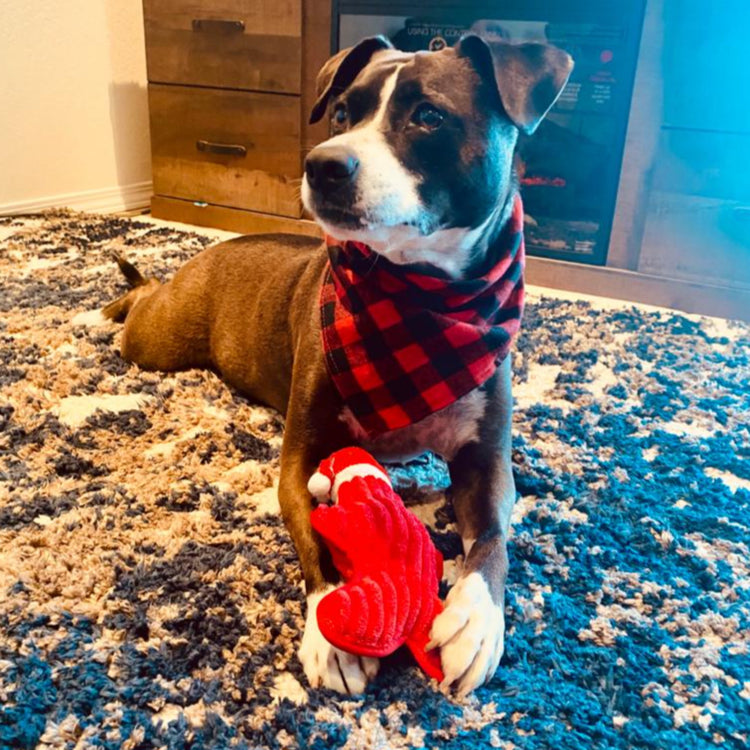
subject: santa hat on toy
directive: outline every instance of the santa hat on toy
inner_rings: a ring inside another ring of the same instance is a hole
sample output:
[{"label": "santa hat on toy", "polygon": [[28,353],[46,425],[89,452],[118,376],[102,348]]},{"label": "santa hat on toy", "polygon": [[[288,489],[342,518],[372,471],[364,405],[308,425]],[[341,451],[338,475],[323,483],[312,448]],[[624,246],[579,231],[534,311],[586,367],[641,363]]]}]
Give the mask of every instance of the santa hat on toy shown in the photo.
[{"label": "santa hat on toy", "polygon": [[379,463],[365,450],[358,448],[348,448],[338,451],[319,465],[318,469],[311,477],[308,483],[308,491],[319,502],[331,501],[335,504],[338,498],[338,491],[341,485],[358,477],[373,477],[383,481],[391,488],[391,482],[383,466]]}]

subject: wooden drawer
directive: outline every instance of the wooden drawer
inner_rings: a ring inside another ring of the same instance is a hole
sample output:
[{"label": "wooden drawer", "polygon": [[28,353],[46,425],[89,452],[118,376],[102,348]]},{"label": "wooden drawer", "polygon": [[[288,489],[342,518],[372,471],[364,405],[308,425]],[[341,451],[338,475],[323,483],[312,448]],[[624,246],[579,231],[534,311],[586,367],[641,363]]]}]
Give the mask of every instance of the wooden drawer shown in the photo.
[{"label": "wooden drawer", "polygon": [[148,75],[151,82],[184,84],[299,94],[301,89],[301,0],[144,0],[144,12]]},{"label": "wooden drawer", "polygon": [[298,97],[233,91],[150,84],[149,95],[154,193],[161,195],[294,217],[300,217],[299,185],[301,176],[300,133],[300,102]]}]

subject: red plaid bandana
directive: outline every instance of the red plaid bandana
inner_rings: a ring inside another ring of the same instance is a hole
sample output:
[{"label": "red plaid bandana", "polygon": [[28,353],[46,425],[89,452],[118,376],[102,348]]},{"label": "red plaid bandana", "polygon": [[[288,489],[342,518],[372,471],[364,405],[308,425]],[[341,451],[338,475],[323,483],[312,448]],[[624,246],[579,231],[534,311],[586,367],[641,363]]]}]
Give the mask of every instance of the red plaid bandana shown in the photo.
[{"label": "red plaid bandana", "polygon": [[522,200],[517,196],[511,219],[490,252],[497,260],[484,276],[456,281],[406,270],[373,253],[365,244],[327,239],[329,254],[320,297],[323,346],[329,374],[344,401],[368,435],[376,435],[412,424],[446,407],[488,380],[508,353],[513,337],[519,330],[524,298],[523,275],[524,259]]}]

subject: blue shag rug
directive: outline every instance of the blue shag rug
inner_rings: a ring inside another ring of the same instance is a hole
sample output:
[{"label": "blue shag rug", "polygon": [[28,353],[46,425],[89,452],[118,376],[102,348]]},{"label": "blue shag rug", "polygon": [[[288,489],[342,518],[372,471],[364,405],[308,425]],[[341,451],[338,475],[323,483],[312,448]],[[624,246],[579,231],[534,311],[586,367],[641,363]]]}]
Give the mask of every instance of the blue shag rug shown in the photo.
[{"label": "blue shag rug", "polygon": [[[460,702],[439,692],[403,653],[386,660],[377,681],[359,698],[307,689],[297,656],[304,601],[295,554],[277,512],[275,484],[283,422],[277,414],[246,401],[211,373],[192,371],[168,375],[142,372],[117,357],[119,329],[91,312],[121,293],[123,285],[110,256],[117,249],[162,278],[214,240],[147,222],[60,212],[0,220],[0,748],[212,749],[229,748],[496,748],[524,750],[610,748],[747,748],[750,728],[750,327],[631,307],[532,297],[514,357],[516,396],[514,455],[519,495],[510,550],[506,653],[491,683]],[[430,522],[450,579],[460,568],[460,546],[449,507],[440,494],[446,478],[439,460],[430,457],[393,471],[410,502]]]}]

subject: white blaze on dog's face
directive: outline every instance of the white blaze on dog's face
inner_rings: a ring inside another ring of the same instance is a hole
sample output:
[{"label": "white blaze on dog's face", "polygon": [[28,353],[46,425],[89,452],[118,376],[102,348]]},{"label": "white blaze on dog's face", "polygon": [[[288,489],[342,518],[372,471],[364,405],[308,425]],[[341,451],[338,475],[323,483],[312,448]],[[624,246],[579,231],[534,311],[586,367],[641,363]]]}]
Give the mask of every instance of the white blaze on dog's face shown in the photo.
[{"label": "white blaze on dog's face", "polygon": [[396,51],[382,38],[371,38],[329,60],[319,76],[319,98],[310,120],[318,120],[328,109],[333,136],[310,152],[306,160],[302,191],[303,202],[327,233],[339,240],[359,240],[397,264],[427,264],[455,277],[484,252],[493,224],[499,225],[510,208],[508,200],[514,189],[512,161],[519,128],[531,133],[562,90],[573,64],[567,54],[545,45],[488,44],[477,37],[467,37],[454,48],[432,53],[404,53]]}]

